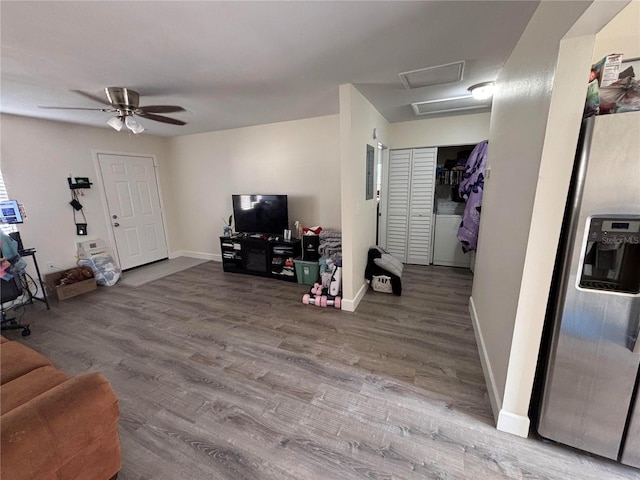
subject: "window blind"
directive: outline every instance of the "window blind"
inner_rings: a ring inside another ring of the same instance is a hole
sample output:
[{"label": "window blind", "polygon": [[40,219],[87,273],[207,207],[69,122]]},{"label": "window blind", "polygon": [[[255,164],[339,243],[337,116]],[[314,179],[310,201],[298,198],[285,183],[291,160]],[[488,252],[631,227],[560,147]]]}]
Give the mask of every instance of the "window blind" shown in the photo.
[{"label": "window blind", "polygon": [[[0,202],[4,201],[9,199],[4,180],[0,170]],[[10,233],[18,230],[14,225],[0,224],[0,230],[6,233]]]}]

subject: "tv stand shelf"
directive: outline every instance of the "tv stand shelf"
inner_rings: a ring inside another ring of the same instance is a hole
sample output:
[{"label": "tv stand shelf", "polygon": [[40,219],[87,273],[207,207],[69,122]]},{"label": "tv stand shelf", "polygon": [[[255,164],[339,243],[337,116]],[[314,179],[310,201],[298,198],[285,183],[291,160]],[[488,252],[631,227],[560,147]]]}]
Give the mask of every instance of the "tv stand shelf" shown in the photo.
[{"label": "tv stand shelf", "polygon": [[243,273],[279,279],[289,281],[296,281],[294,265],[294,258],[299,258],[301,254],[301,243],[299,239],[285,240],[281,237],[265,234],[236,234],[230,237],[220,237],[222,263],[224,272]]}]

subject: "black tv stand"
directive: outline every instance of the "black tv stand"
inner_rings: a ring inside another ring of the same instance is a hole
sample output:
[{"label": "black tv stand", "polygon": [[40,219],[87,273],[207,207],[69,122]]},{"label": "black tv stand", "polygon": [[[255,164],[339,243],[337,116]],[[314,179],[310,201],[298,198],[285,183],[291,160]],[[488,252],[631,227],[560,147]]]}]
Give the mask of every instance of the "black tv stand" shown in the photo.
[{"label": "black tv stand", "polygon": [[297,239],[285,240],[282,236],[270,234],[254,233],[240,233],[227,237],[220,237],[222,262],[224,272],[243,273],[290,281],[296,281],[295,269],[293,259],[301,256],[301,242]]}]

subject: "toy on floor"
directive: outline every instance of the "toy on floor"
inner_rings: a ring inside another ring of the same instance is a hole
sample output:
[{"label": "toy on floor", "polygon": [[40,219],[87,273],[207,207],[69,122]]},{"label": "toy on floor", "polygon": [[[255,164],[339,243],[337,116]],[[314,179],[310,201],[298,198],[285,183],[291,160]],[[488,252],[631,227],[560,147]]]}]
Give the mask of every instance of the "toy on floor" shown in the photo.
[{"label": "toy on floor", "polygon": [[313,295],[322,295],[323,291],[323,287],[321,283],[316,282],[312,288],[310,290],[310,294]]}]

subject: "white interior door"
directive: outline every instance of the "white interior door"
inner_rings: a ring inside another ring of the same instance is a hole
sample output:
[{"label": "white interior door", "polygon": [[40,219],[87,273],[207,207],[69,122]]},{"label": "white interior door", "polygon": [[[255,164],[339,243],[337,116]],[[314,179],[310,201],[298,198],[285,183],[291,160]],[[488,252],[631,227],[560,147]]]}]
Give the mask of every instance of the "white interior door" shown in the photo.
[{"label": "white interior door", "polygon": [[378,188],[379,192],[378,219],[378,228],[377,233],[378,245],[386,250],[387,248],[387,232],[388,192],[389,160],[389,151],[388,147],[379,148],[379,167],[378,172],[380,180]]},{"label": "white interior door", "polygon": [[389,157],[387,199],[386,250],[404,263],[427,265],[431,262],[432,253],[433,213],[437,148],[428,148],[391,150]]},{"label": "white interior door", "polygon": [[110,219],[121,268],[124,270],[162,259],[167,258],[167,249],[163,219],[153,158],[149,157],[106,154],[99,153],[98,160],[107,201]]},{"label": "white interior door", "polygon": [[388,192],[387,203],[386,248],[388,252],[403,263],[407,262],[407,243],[408,213],[411,173],[411,160],[412,152],[410,148],[401,150],[391,150],[389,160]]},{"label": "white interior door", "polygon": [[409,221],[407,239],[407,257],[406,262],[410,264],[428,265],[431,261],[432,218],[435,186],[436,148],[429,148],[413,149],[412,156],[409,206]]}]

